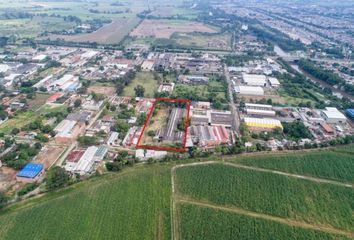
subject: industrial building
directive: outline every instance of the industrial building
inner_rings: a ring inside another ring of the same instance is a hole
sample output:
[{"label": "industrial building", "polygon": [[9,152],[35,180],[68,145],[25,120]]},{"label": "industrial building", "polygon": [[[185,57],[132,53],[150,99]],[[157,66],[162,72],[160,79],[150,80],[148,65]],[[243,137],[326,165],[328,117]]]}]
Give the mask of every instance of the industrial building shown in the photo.
[{"label": "industrial building", "polygon": [[207,148],[214,147],[221,144],[226,144],[230,143],[230,134],[228,130],[223,126],[192,126],[190,127],[189,128],[189,133],[194,144],[198,144],[201,147],[205,147]]},{"label": "industrial building", "polygon": [[256,86],[235,86],[235,92],[241,95],[247,95],[258,96],[262,96],[264,95],[264,91],[262,87]]},{"label": "industrial building", "polygon": [[276,113],[276,112],[272,110],[272,106],[270,105],[256,104],[246,103],[245,106],[245,110],[248,116],[260,116],[275,117]]},{"label": "industrial building", "polygon": [[265,86],[266,84],[266,77],[265,75],[249,74],[243,73],[242,75],[243,81],[246,85],[251,86]]},{"label": "industrial building", "polygon": [[77,173],[81,175],[84,175],[91,172],[93,167],[94,161],[95,163],[95,159],[94,157],[98,149],[96,146],[90,146],[81,157],[79,161],[75,165],[72,170],[73,173]]},{"label": "industrial building", "polygon": [[280,86],[280,83],[277,78],[271,77],[270,78],[269,76],[268,81],[271,87],[276,88]]},{"label": "industrial building", "polygon": [[346,116],[342,113],[336,108],[332,107],[326,107],[326,109],[321,111],[323,112],[321,114],[324,119],[325,119],[327,123],[333,124],[340,123],[345,123],[347,120]]},{"label": "industrial building", "polygon": [[80,124],[76,121],[74,121],[65,119],[61,122],[60,122],[54,130],[56,133],[55,138],[58,143],[70,141],[74,140],[84,129],[85,128],[85,124],[83,123]]},{"label": "industrial building", "polygon": [[181,75],[178,77],[178,81],[185,84],[208,84],[210,78],[202,76],[188,75]]},{"label": "industrial building", "polygon": [[262,129],[268,129],[283,128],[281,123],[279,120],[270,118],[255,118],[245,117],[244,120],[245,124],[249,127],[251,128]]},{"label": "industrial building", "polygon": [[348,109],[347,108],[346,113],[350,118],[354,120],[354,109]]},{"label": "industrial building", "polygon": [[139,159],[140,160],[145,161],[151,158],[154,159],[160,159],[164,158],[167,154],[167,152],[165,151],[147,150],[148,149],[137,149],[135,152],[135,157]]},{"label": "industrial building", "polygon": [[25,165],[25,166],[21,171],[16,174],[16,180],[22,182],[34,182],[38,181],[43,174],[44,172],[44,164],[30,163],[29,163]]},{"label": "industrial building", "polygon": [[158,91],[159,93],[163,92],[167,92],[171,93],[173,91],[175,84],[176,83],[163,83],[159,86]]},{"label": "industrial building", "polygon": [[112,131],[107,141],[107,145],[110,146],[114,146],[118,144],[117,139],[118,141],[119,134],[118,132]]},{"label": "industrial building", "polygon": [[232,115],[230,111],[214,110],[209,110],[197,109],[192,111],[191,121],[193,125],[198,125],[207,126],[205,125],[214,126],[223,126],[227,128],[231,128],[232,127],[233,119]]}]

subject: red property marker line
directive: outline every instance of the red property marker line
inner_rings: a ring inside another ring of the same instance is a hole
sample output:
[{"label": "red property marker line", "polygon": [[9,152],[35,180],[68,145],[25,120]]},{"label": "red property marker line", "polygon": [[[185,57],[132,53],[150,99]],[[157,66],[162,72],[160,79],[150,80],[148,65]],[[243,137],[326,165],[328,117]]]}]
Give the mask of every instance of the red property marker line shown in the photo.
[{"label": "red property marker line", "polygon": [[[174,99],[166,98],[155,98],[155,100],[152,107],[151,108],[140,135],[136,147],[138,149],[143,149],[160,150],[167,151],[182,152],[186,152],[186,146],[188,130],[191,101],[187,100]],[[144,145],[140,145],[141,141],[142,138],[146,128],[152,116],[154,110],[156,106],[157,101],[177,102],[182,102],[187,103],[187,109],[186,126],[184,140],[184,144],[183,148],[169,148],[154,146]]]}]

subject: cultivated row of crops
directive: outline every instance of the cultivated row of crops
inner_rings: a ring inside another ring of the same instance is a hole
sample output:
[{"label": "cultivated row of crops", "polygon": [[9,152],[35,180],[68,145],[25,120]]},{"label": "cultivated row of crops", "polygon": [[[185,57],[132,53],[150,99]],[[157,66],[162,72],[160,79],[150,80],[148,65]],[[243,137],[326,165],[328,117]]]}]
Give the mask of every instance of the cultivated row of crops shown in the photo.
[{"label": "cultivated row of crops", "polygon": [[58,198],[40,203],[34,201],[35,205],[31,206],[22,210],[17,210],[11,213],[0,215],[0,239],[49,239],[53,240],[72,239],[134,239],[138,240],[145,239],[157,239],[157,236],[163,236],[166,240],[170,238],[170,167],[153,166],[135,170],[124,175],[118,174],[115,178],[109,177],[103,177],[93,182],[86,182],[83,187],[67,193],[57,194]]},{"label": "cultivated row of crops", "polygon": [[227,212],[186,204],[179,204],[179,215],[180,223],[179,223],[181,239],[186,240],[200,240],[198,239],[208,240],[221,239],[226,240],[230,239],[255,240],[283,239],[290,240],[349,240],[349,238],[337,235],[296,227],[286,225],[271,221],[259,219]]},{"label": "cultivated row of crops", "polygon": [[354,189],[327,184],[321,184],[311,181],[288,177],[274,174],[241,169],[220,164],[205,165],[185,167],[177,169],[177,186],[178,194],[188,196],[198,200],[207,201],[220,205],[227,205],[245,209],[256,212],[304,221],[312,223],[331,225],[335,227],[352,231],[354,230],[354,219],[352,216],[354,209]]},{"label": "cultivated row of crops", "polygon": [[231,160],[236,161],[245,165],[277,170],[293,173],[300,174],[341,181],[354,183],[354,155],[329,151],[324,151],[322,152],[317,152],[302,154],[294,153],[290,153],[282,155],[267,155],[260,157],[246,157],[239,159]]}]

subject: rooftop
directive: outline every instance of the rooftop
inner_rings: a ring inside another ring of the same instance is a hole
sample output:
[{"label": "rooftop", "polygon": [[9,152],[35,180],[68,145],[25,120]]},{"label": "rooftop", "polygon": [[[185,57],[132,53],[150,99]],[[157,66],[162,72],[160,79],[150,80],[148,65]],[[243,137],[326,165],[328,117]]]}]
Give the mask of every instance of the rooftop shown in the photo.
[{"label": "rooftop", "polygon": [[18,172],[16,176],[18,177],[29,178],[34,178],[43,170],[44,166],[43,164],[27,163],[24,168],[19,172]]}]

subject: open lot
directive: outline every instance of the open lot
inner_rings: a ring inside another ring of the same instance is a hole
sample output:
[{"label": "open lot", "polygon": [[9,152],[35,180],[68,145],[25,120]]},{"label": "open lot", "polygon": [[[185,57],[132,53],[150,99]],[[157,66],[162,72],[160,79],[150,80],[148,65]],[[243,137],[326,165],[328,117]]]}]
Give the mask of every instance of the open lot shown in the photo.
[{"label": "open lot", "polygon": [[9,134],[14,128],[18,128],[19,129],[30,123],[30,122],[34,120],[34,117],[37,115],[33,112],[30,111],[23,113],[20,113],[12,118],[0,124],[0,133]]},{"label": "open lot", "polygon": [[46,145],[41,151],[38,155],[35,160],[36,163],[40,163],[44,164],[45,168],[45,169],[49,169],[58,159],[64,151],[65,149],[65,147],[59,146]]},{"label": "open lot", "polygon": [[221,50],[231,50],[231,35],[229,34],[212,34],[192,33],[180,33],[172,35],[172,39],[175,40],[178,45],[183,45],[181,46],[185,47],[200,49]]},{"label": "open lot", "polygon": [[214,29],[201,23],[189,21],[177,20],[144,20],[139,26],[130,33],[130,37],[143,37],[166,38],[171,38],[172,34],[178,32],[182,33],[197,32],[215,33],[218,32]]},{"label": "open lot", "polygon": [[94,92],[99,94],[103,94],[107,96],[112,96],[114,95],[116,91],[114,87],[107,86],[93,85],[88,88],[88,93],[90,93]]},{"label": "open lot", "polygon": [[129,32],[139,24],[140,19],[136,17],[132,17],[130,18],[120,18],[113,20],[113,22],[102,27],[96,31],[91,33],[75,35],[52,35],[50,38],[54,40],[59,38],[60,39],[64,39],[65,41],[80,42],[96,42],[102,44],[118,44],[125,36],[129,34]]},{"label": "open lot", "polygon": [[137,72],[136,76],[133,80],[129,85],[125,87],[123,94],[125,96],[135,96],[135,93],[134,88],[138,85],[140,85],[144,87],[145,91],[144,97],[150,98],[154,97],[154,94],[158,87],[158,82],[154,77],[153,73],[149,72]]}]

